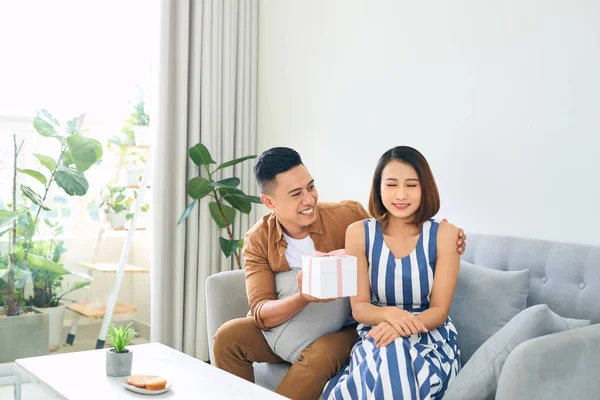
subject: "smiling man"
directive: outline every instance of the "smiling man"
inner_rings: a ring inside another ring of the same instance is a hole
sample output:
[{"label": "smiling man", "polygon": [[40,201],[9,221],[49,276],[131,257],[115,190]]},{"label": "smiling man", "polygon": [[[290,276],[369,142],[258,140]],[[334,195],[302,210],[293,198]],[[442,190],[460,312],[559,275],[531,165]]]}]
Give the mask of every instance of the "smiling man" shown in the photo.
[{"label": "smiling man", "polygon": [[[368,214],[359,202],[343,201],[339,203],[318,203],[318,195],[313,178],[303,164],[300,156],[294,149],[279,147],[265,151],[259,158],[254,169],[255,175],[262,192],[261,200],[271,211],[249,230],[246,236],[243,254],[245,261],[246,286],[251,316],[232,320],[224,324],[217,332],[213,346],[215,363],[217,367],[250,381],[254,382],[253,362],[279,362],[283,361],[270,347],[262,332],[277,326],[291,319],[313,302],[328,302],[299,292],[278,300],[274,274],[301,267],[302,255],[312,255],[315,251],[328,252],[344,248],[345,234],[347,227],[354,222],[368,218]],[[341,370],[348,360],[352,347],[357,339],[356,326],[352,325],[321,337],[300,353],[301,359],[294,363],[275,392],[292,399],[316,399],[320,396],[327,381]],[[464,251],[464,235],[460,229],[458,241],[459,253]]]}]

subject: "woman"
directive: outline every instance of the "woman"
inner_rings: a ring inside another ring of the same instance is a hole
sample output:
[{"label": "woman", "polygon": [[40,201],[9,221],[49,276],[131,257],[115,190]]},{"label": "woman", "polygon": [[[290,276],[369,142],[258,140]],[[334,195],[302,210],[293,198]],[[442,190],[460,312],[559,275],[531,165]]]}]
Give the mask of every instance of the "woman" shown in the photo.
[{"label": "woman", "polygon": [[351,298],[353,316],[359,324],[357,328],[360,337],[352,352],[349,365],[326,384],[323,397],[327,399],[441,399],[449,382],[460,370],[460,354],[456,341],[457,332],[448,315],[457,280],[460,256],[455,245],[458,229],[451,224],[435,222],[432,218],[440,208],[439,193],[429,165],[421,153],[411,147],[401,146],[387,151],[380,159],[374,174],[368,210],[374,218],[354,223],[348,227],[346,234],[346,253],[358,257],[358,295]]}]

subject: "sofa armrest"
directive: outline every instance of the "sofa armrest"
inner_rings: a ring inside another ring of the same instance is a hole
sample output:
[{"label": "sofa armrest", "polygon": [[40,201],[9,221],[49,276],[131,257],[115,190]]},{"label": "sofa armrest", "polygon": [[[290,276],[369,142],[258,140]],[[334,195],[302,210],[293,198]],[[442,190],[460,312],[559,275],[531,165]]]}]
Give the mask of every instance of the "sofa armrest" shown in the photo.
[{"label": "sofa armrest", "polygon": [[217,273],[209,277],[206,281],[206,301],[207,329],[210,359],[213,361],[213,340],[216,333],[220,326],[229,320],[246,316],[249,310],[249,306],[245,286],[245,270],[235,270]]},{"label": "sofa armrest", "polygon": [[515,348],[506,361],[501,371],[495,400],[542,399],[587,399],[596,398],[600,392],[600,381],[598,377],[598,368],[600,364],[600,324],[596,324],[585,327],[549,335],[526,341]]}]

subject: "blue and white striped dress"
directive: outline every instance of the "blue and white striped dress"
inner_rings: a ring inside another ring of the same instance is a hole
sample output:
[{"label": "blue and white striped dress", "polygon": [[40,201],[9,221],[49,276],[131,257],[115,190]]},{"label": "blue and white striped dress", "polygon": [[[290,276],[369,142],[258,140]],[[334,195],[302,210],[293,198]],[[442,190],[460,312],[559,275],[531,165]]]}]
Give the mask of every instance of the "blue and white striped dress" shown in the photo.
[{"label": "blue and white striped dress", "polygon": [[[457,332],[449,317],[442,326],[407,338],[400,337],[388,346],[377,349],[372,338],[365,337],[373,326],[361,324],[357,327],[359,338],[352,351],[349,365],[327,383],[323,395],[323,399],[441,399],[451,379],[460,371],[460,354],[456,341]],[[371,291],[371,303],[378,306],[396,306],[414,313],[419,313],[428,308],[436,263],[436,246],[439,223],[433,220],[425,221],[417,245],[411,254],[401,259],[396,259],[385,244],[380,223],[375,219],[364,220],[366,236],[365,240]]]}]

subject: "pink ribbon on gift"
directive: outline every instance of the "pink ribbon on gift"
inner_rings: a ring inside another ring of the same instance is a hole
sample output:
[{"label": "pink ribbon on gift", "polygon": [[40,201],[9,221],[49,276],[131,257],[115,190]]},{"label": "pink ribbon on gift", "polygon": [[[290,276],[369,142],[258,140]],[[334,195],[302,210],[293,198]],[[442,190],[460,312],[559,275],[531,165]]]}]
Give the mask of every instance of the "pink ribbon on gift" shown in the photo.
[{"label": "pink ribbon on gift", "polygon": [[308,292],[311,296],[312,294],[312,258],[309,258],[308,273]]},{"label": "pink ribbon on gift", "polygon": [[337,270],[337,298],[342,297],[342,262],[341,257],[337,256],[336,264]]},{"label": "pink ribbon on gift", "polygon": [[[333,251],[335,252],[326,253],[315,251],[313,257],[336,257],[336,265],[337,287],[337,296],[338,298],[342,297],[342,289],[343,285],[342,272],[342,257],[347,256],[344,254],[339,254],[339,250]],[[310,257],[309,260],[308,270],[309,278],[309,292],[312,296],[312,257]]]}]

